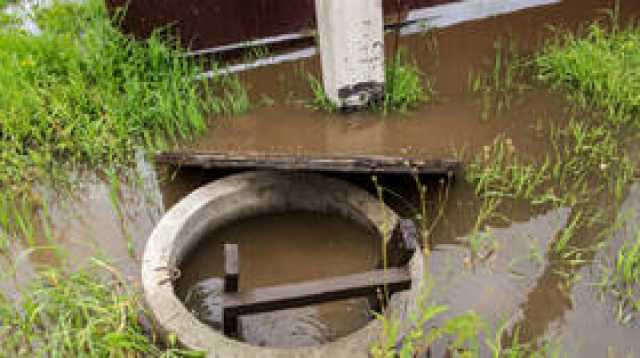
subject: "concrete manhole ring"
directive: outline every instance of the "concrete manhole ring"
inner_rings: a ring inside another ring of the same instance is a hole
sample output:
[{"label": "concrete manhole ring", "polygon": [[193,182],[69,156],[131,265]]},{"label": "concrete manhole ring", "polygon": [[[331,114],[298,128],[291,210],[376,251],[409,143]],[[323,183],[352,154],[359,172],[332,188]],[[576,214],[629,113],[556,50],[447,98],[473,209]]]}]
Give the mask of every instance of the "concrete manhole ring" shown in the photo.
[{"label": "concrete manhole ring", "polygon": [[[369,348],[380,339],[383,324],[375,320],[356,332],[332,342],[314,347],[286,349],[253,346],[227,337],[199,321],[185,306],[175,293],[172,281],[167,279],[171,268],[180,266],[181,261],[205,234],[239,220],[264,214],[297,211],[305,211],[340,215],[366,227],[376,230],[383,237],[387,238],[399,219],[397,214],[366,191],[344,181],[318,175],[271,172],[249,172],[230,176],[201,187],[186,197],[166,213],[152,233],[146,247],[142,264],[142,278],[145,301],[161,334],[174,334],[186,348],[208,351],[208,357],[354,357],[367,357]],[[422,276],[423,267],[422,256],[418,249],[409,265],[411,269],[412,290],[392,295],[387,312],[401,319],[413,311]]]}]

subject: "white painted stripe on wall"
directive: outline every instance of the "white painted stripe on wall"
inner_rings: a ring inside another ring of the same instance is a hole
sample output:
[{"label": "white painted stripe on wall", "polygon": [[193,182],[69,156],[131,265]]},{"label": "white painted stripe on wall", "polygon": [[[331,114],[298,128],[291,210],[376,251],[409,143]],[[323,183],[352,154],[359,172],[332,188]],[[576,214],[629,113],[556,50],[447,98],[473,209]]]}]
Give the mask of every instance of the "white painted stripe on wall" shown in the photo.
[{"label": "white painted stripe on wall", "polygon": [[407,35],[422,32],[427,28],[442,28],[451,26],[465,22],[477,20],[510,13],[529,8],[549,5],[561,2],[561,0],[468,0],[466,1],[452,3],[426,8],[413,10],[409,12],[407,21],[413,23],[402,28],[401,35]]},{"label": "white painted stripe on wall", "polygon": [[318,51],[316,47],[309,47],[303,49],[290,52],[279,55],[263,58],[251,63],[239,64],[229,66],[219,70],[205,72],[198,77],[201,79],[211,78],[217,75],[222,75],[238,73],[258,68],[287,62],[291,62],[312,57],[316,55]]}]

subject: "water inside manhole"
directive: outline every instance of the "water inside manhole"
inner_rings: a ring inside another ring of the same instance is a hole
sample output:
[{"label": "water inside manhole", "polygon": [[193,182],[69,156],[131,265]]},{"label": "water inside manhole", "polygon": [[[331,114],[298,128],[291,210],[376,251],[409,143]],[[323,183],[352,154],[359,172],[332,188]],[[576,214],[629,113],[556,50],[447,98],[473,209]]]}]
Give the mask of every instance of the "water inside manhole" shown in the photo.
[{"label": "water inside manhole", "polygon": [[[182,275],[176,286],[176,293],[199,319],[215,328],[220,318],[219,306],[213,304],[218,296],[221,280],[224,275],[224,243],[238,244],[240,249],[240,291],[255,288],[309,281],[362,272],[374,269],[381,258],[381,243],[376,234],[340,216],[301,212],[290,213],[263,215],[239,221],[208,234],[196,248],[186,256],[181,266]],[[372,319],[367,301],[364,297],[327,303],[299,308],[245,316],[240,318],[240,339],[253,345],[285,348],[311,346],[330,342],[347,335],[363,327]]]}]

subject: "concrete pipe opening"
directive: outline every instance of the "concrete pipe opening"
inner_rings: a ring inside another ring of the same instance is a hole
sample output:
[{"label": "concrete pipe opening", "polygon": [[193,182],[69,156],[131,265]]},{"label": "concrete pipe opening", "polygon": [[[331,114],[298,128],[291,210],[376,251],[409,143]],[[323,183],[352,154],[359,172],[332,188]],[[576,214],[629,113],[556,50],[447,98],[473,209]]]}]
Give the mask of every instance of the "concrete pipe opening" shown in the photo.
[{"label": "concrete pipe opening", "polygon": [[[206,351],[210,357],[333,357],[346,356],[367,357],[370,347],[381,339],[382,323],[376,320],[368,321],[363,328],[335,340],[316,346],[292,348],[261,347],[230,338],[203,321],[187,307],[177,293],[176,283],[172,279],[174,268],[180,268],[193,252],[208,240],[208,235],[234,223],[266,215],[300,212],[337,216],[347,220],[374,234],[374,238],[382,247],[382,238],[393,238],[402,221],[396,213],[375,197],[364,190],[341,180],[317,175],[273,172],[248,172],[227,177],[200,188],[186,197],[165,214],[151,235],[145,251],[142,266],[142,276],[145,300],[161,334],[174,334],[186,348]],[[388,303],[386,313],[402,319],[415,309],[415,301],[422,277],[423,264],[420,250],[416,250],[405,267],[410,281],[410,289],[400,291],[392,295]]]}]

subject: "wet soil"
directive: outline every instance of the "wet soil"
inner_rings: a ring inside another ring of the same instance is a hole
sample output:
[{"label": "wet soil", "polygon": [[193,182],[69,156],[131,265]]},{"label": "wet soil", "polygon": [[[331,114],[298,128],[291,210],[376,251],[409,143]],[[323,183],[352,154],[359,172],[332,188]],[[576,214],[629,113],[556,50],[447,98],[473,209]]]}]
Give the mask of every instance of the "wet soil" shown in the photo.
[{"label": "wet soil", "polygon": [[[487,119],[482,119],[482,99],[469,91],[468,74],[491,70],[497,41],[514,44],[522,55],[537,52],[543,39],[553,36],[550,25],[580,31],[586,22],[606,17],[600,10],[612,7],[613,0],[568,0],[493,18],[474,21],[401,38],[401,42],[434,85],[437,99],[406,114],[326,114],[306,107],[311,94],[305,79],[307,72],[319,75],[318,57],[257,69],[241,74],[256,104],[268,95],[274,105],[262,105],[241,117],[211,119],[211,129],[196,141],[180,144],[179,149],[325,153],[456,156],[466,161],[500,135],[511,138],[519,156],[540,158],[549,152],[548,126],[566,124],[568,103],[559,95],[531,83],[532,89],[513,95],[510,108],[499,112],[492,108]],[[449,306],[452,316],[473,309],[495,326],[505,322],[520,327],[522,339],[535,342],[547,339],[558,342],[571,357],[627,356],[640,350],[637,327],[621,325],[616,321],[612,303],[601,297],[592,285],[598,279],[599,263],[578,266],[574,271],[582,280],[573,280],[559,274],[568,265],[551,252],[549,245],[572,216],[572,208],[536,209],[521,203],[510,203],[505,213],[511,221],[490,226],[494,239],[482,262],[469,265],[469,239],[481,206],[471,186],[460,177],[444,197],[444,215],[429,239],[433,251],[429,261],[431,276],[437,284],[431,298]],[[54,223],[53,240],[69,253],[66,258],[75,267],[96,253],[106,256],[136,281],[140,258],[146,239],[163,212],[198,186],[224,174],[187,170],[175,171],[155,168],[141,157],[135,171],[141,180],[123,183],[118,195],[121,211],[112,204],[110,182],[91,175],[72,198],[59,198],[54,189],[41,189],[49,201]],[[235,227],[255,236],[268,237],[281,257],[276,259],[270,246],[249,254],[257,266],[274,268],[281,263],[295,271],[279,277],[263,276],[264,281],[244,284],[275,284],[278,277],[294,280],[366,269],[377,252],[365,243],[335,244],[353,255],[326,274],[324,263],[339,259],[326,247],[309,242],[299,247],[315,248],[304,258],[283,242],[293,235],[305,240],[316,236],[316,232],[292,234],[300,218],[281,218]],[[361,304],[339,303],[331,308],[315,307],[286,314],[299,322],[322,322],[305,338],[294,342],[281,338],[293,333],[286,324],[263,331],[245,332],[245,339],[258,344],[290,345],[311,343],[314,333],[325,340],[343,334],[366,322]],[[389,203],[407,216],[415,214],[416,200],[415,184],[411,178],[384,178]],[[622,209],[635,214],[609,248],[595,255],[600,259],[610,259],[616,244],[628,238],[640,223],[640,187],[631,188]],[[47,252],[48,240],[40,240],[42,248],[20,260],[37,264],[57,264]],[[640,16],[640,1],[620,0],[622,17]],[[439,205],[436,182],[429,198],[431,208]],[[372,190],[370,178],[347,178]],[[323,238],[343,237],[351,230],[345,227]],[[210,273],[214,276],[220,261],[216,259]],[[209,261],[202,259],[199,269],[207,269]],[[186,287],[207,278],[194,277]],[[394,47],[390,35],[388,48]],[[321,230],[333,227],[328,222]],[[270,318],[256,317],[266,323]]]}]

